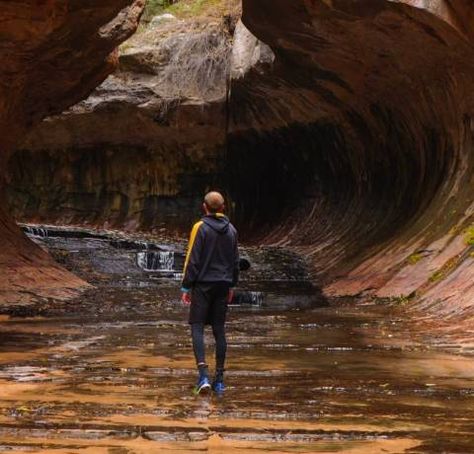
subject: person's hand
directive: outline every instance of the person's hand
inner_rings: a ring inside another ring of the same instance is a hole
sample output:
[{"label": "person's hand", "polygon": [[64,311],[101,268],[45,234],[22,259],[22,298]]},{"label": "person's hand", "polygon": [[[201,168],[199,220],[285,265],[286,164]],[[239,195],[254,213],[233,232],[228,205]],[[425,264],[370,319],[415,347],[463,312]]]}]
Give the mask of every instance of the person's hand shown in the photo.
[{"label": "person's hand", "polygon": [[227,301],[229,303],[231,303],[233,299],[234,295],[234,291],[233,289],[229,289]]},{"label": "person's hand", "polygon": [[191,303],[191,297],[190,292],[182,292],[181,301],[186,305],[190,305]]}]

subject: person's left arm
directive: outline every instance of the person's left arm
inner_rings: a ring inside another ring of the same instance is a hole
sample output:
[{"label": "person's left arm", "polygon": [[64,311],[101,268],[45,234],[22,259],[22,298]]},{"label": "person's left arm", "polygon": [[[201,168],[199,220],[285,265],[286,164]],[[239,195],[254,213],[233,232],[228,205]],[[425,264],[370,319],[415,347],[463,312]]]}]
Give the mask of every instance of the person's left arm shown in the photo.
[{"label": "person's left arm", "polygon": [[190,293],[198,277],[200,270],[200,264],[204,238],[203,239],[202,221],[195,224],[191,232],[183,273],[183,279],[181,288],[182,294],[182,299],[186,304],[190,304]]}]

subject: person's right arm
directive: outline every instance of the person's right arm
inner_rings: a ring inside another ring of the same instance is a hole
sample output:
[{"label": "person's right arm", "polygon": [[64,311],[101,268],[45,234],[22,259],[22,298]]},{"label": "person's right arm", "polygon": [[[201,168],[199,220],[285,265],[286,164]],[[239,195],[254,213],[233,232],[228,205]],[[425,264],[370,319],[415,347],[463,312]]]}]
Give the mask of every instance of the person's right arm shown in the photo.
[{"label": "person's right arm", "polygon": [[233,278],[232,283],[229,292],[228,298],[228,302],[231,303],[234,295],[234,287],[238,284],[240,271],[240,259],[238,247],[238,236],[237,231],[235,231],[234,236],[234,257]]},{"label": "person's right arm", "polygon": [[234,264],[233,275],[233,279],[231,287],[235,287],[238,284],[240,272],[240,258],[238,246],[238,236],[236,231],[235,234],[234,255]]}]

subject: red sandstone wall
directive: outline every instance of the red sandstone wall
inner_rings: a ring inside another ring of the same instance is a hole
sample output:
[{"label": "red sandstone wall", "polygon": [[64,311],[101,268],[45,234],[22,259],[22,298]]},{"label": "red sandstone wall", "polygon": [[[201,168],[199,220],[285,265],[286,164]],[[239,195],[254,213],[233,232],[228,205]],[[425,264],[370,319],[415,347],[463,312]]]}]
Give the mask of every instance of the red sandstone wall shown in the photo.
[{"label": "red sandstone wall", "polygon": [[61,0],[35,1],[0,0],[0,62],[0,242],[0,303],[20,301],[32,293],[45,296],[66,294],[65,288],[77,288],[86,284],[63,270],[51,260],[49,256],[23,236],[5,210],[1,189],[4,183],[6,163],[13,150],[28,130],[47,115],[58,113],[88,95],[113,70],[116,57],[113,49],[135,31],[145,0],[65,1]]}]

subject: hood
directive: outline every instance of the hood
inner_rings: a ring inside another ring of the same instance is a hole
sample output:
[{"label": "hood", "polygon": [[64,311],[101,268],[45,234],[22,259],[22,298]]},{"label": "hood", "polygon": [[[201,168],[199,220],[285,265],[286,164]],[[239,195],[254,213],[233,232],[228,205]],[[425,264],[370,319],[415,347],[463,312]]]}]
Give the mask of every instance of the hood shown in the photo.
[{"label": "hood", "polygon": [[222,234],[227,232],[229,228],[230,221],[225,215],[221,214],[215,215],[207,215],[202,218],[203,222],[209,226],[217,232]]}]

